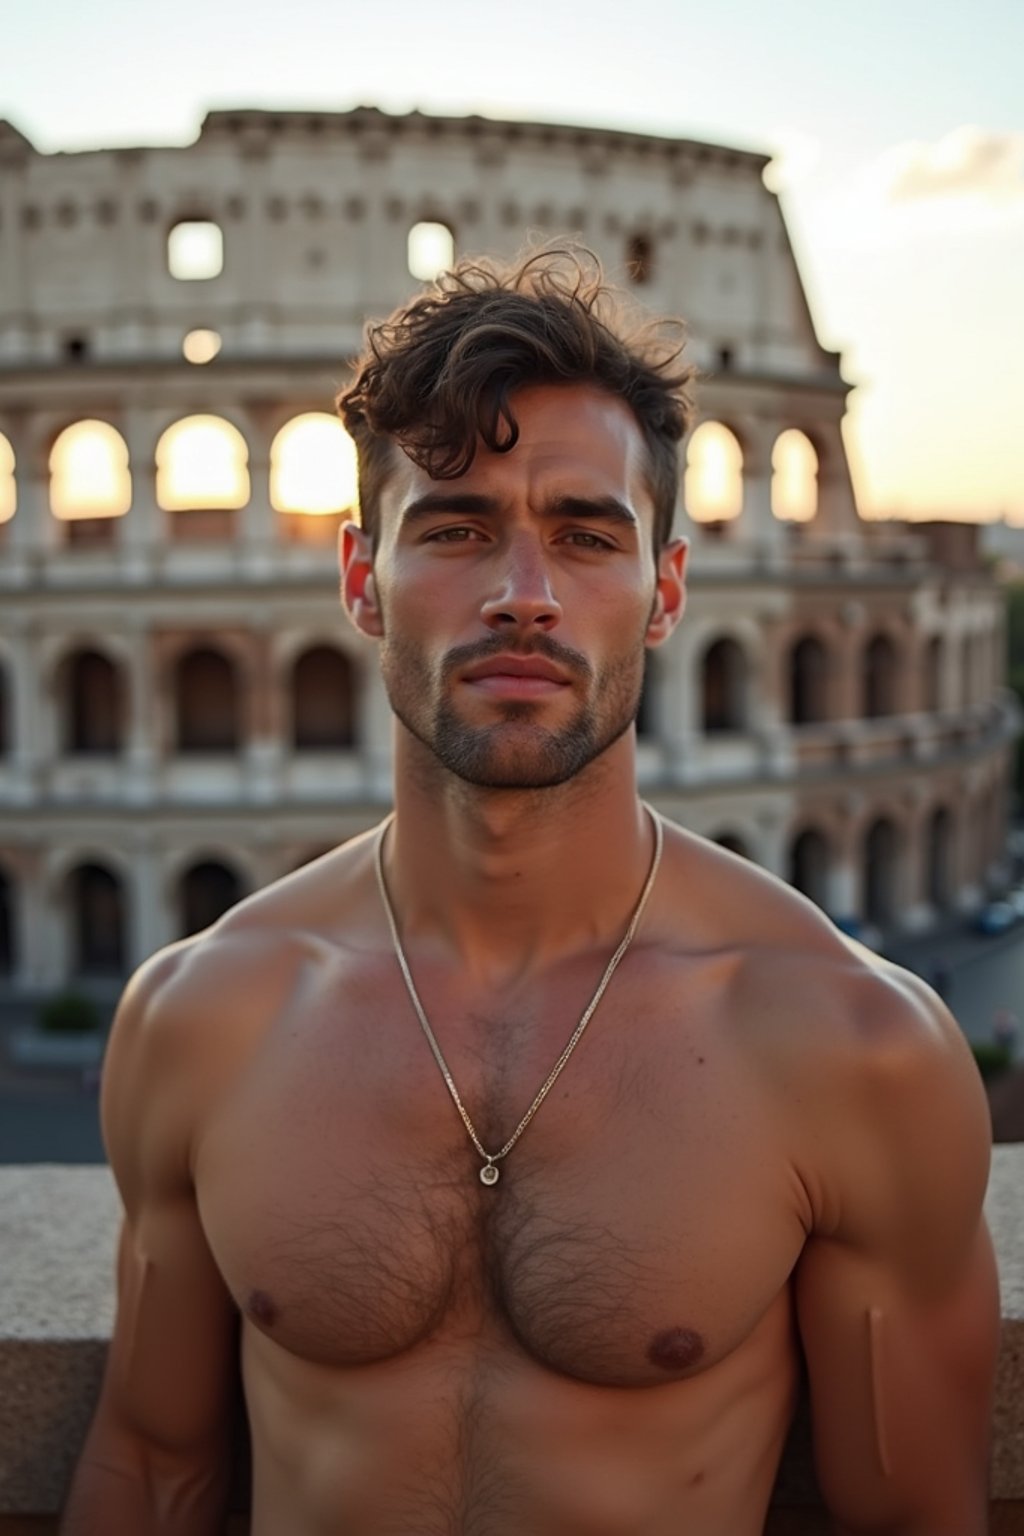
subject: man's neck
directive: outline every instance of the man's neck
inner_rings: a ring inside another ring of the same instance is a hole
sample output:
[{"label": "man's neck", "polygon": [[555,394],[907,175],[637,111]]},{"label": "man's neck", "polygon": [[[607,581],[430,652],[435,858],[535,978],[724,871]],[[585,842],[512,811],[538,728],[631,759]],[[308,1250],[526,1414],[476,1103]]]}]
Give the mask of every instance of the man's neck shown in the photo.
[{"label": "man's neck", "polygon": [[386,848],[388,882],[404,937],[448,948],[463,968],[496,986],[509,985],[559,958],[592,947],[614,947],[622,935],[650,867],[654,841],[650,820],[636,797],[633,743],[628,734],[572,781],[546,790],[480,790],[452,777],[425,779],[405,757],[421,748],[400,742],[396,754],[396,815]]}]

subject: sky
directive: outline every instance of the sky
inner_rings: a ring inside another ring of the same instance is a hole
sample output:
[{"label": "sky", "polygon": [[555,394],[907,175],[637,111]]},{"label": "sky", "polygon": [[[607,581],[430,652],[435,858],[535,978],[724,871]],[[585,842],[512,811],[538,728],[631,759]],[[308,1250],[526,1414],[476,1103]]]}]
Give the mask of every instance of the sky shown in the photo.
[{"label": "sky", "polygon": [[156,7],[129,0],[38,0],[7,8],[0,33],[0,109],[41,151],[191,142],[207,110],[242,106],[344,110],[360,105],[618,127],[735,145],[774,155],[770,183],[779,194],[821,342],[843,355],[843,373],[854,386],[844,431],[860,509],[867,516],[1024,517],[1024,0],[775,0],[771,5],[745,0],[518,0],[514,8],[475,0],[360,0],[277,0],[184,0]]}]

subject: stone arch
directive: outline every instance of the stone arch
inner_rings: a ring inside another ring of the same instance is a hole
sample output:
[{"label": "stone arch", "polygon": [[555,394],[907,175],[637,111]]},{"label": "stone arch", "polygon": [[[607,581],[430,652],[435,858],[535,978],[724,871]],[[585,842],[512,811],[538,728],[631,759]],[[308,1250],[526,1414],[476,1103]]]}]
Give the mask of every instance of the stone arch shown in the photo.
[{"label": "stone arch", "polygon": [[69,949],[73,974],[84,976],[121,976],[126,968],[125,908],[123,885],[120,877],[101,861],[78,863],[69,870],[65,879],[71,940]]},{"label": "stone arch", "polygon": [[625,264],[627,276],[634,286],[646,286],[654,280],[656,267],[655,258],[655,243],[650,233],[643,230],[635,230],[627,236],[625,246]]},{"label": "stone arch", "polygon": [[93,647],[80,647],[65,655],[58,670],[58,695],[60,703],[62,749],[65,753],[110,755],[119,753],[123,749],[124,726],[124,685],[120,668],[103,653]]},{"label": "stone arch", "polygon": [[14,879],[0,863],[0,977],[11,977],[17,966],[16,918],[15,914],[16,888]]},{"label": "stone arch", "polygon": [[750,844],[744,835],[730,827],[725,827],[712,834],[709,840],[724,849],[746,859],[752,859],[752,854]]},{"label": "stone arch", "polygon": [[199,510],[231,510],[246,506],[250,496],[247,442],[241,431],[223,416],[198,414],[178,419],[164,430],[156,444],[156,497],[160,508],[175,512]]},{"label": "stone arch", "polygon": [[901,840],[897,823],[890,815],[880,814],[867,826],[863,841],[863,909],[866,920],[877,927],[885,928],[894,924],[899,908],[899,888]]},{"label": "stone arch", "polygon": [[700,670],[701,680],[702,726],[705,733],[741,732],[747,729],[749,713],[750,669],[745,648],[732,636],[722,636],[710,642],[703,653]]},{"label": "stone arch", "polygon": [[828,697],[829,653],[826,645],[819,636],[809,633],[795,638],[789,653],[789,719],[792,724],[799,725],[821,722],[828,718]]},{"label": "stone arch", "polygon": [[865,641],[862,652],[862,704],[864,719],[878,718],[897,714],[899,695],[899,658],[896,645],[889,634],[879,630]]},{"label": "stone arch", "polygon": [[788,882],[824,910],[827,906],[832,855],[830,842],[826,834],[816,826],[806,826],[793,837],[790,845],[788,861]]},{"label": "stone arch", "polygon": [[771,509],[775,518],[795,522],[811,521],[817,513],[819,459],[814,446],[807,434],[796,428],[788,428],[781,432],[774,442],[771,454]]},{"label": "stone arch", "polygon": [[15,453],[7,437],[0,433],[0,526],[13,518],[17,509],[17,486]]},{"label": "stone arch", "polygon": [[0,760],[12,753],[14,742],[13,703],[12,691],[9,680],[11,674],[5,656],[0,653]]},{"label": "stone arch", "polygon": [[241,692],[236,665],[224,652],[207,644],[187,649],[178,657],[174,668],[173,689],[176,749],[180,752],[235,752],[241,745]]},{"label": "stone arch", "polygon": [[296,750],[345,750],[354,747],[356,736],[356,683],[353,665],[348,655],[337,647],[322,644],[309,647],[295,659],[291,676],[292,744]]},{"label": "stone arch", "polygon": [[128,513],[132,500],[132,485],[127,444],[117,429],[106,421],[90,418],[74,422],[58,433],[51,446],[48,457],[50,511],[54,517],[65,522],[115,518]]},{"label": "stone arch", "polygon": [[697,523],[720,524],[734,520],[741,515],[743,507],[743,452],[739,438],[732,429],[717,421],[705,421],[694,430],[687,443],[684,476],[684,503],[688,516]]},{"label": "stone arch", "polygon": [[283,513],[319,515],[354,511],[358,505],[357,466],[355,444],[340,420],[324,412],[306,412],[289,420],[275,435],[270,448],[270,501],[275,510]]},{"label": "stone arch", "polygon": [[927,899],[935,910],[942,911],[952,908],[956,893],[955,849],[955,824],[953,814],[947,805],[938,805],[931,811],[926,828],[926,877]]},{"label": "stone arch", "polygon": [[208,928],[241,899],[245,893],[241,877],[231,864],[219,858],[208,857],[195,860],[182,871],[178,881],[178,905],[180,937],[184,938]]},{"label": "stone arch", "polygon": [[656,653],[647,649],[645,653],[643,678],[636,716],[636,732],[639,739],[651,739],[657,735],[659,722],[659,708],[660,664]]},{"label": "stone arch", "polygon": [[943,677],[945,650],[943,637],[939,635],[931,635],[926,641],[924,653],[924,706],[926,711],[933,713],[938,712],[944,707],[944,696]]}]

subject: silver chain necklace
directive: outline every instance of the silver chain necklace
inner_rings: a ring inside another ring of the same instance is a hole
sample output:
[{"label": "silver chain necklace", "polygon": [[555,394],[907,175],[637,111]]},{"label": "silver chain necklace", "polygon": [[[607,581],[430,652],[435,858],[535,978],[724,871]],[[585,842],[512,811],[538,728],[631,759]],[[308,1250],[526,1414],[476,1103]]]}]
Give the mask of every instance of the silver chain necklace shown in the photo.
[{"label": "silver chain necklace", "polygon": [[375,858],[377,881],[395,952],[413,1008],[453,1101],[474,1147],[484,1161],[478,1176],[485,1186],[496,1186],[500,1176],[498,1165],[514,1147],[555,1083],[580,1040],[619,965],[633,941],[655,882],[661,860],[663,845],[663,829],[660,817],[645,804],[654,828],[655,848],[649,872],[624,936],[608,963],[595,991],[567,1043],[542,1086],[509,1138],[497,1152],[489,1153],[483,1146],[460,1096],[449,1068],[422,1006],[401,941],[384,874],[383,853],[386,835],[394,814],[383,822],[376,841]]}]

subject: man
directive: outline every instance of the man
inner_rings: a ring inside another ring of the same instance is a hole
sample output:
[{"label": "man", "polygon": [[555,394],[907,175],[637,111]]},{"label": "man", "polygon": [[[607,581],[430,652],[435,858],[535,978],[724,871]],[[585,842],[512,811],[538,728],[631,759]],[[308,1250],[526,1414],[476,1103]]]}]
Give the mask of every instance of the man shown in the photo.
[{"label": "man", "polygon": [[809,903],[763,872],[657,818],[637,801],[633,732],[646,652],[669,638],[683,612],[685,543],[670,536],[687,376],[654,337],[631,333],[588,258],[549,251],[509,270],[464,264],[377,329],[341,409],[359,448],[362,522],[342,534],[343,600],[356,627],[376,641],[395,718],[395,818],[241,904],[207,932],[155,956],[128,987],[111,1044],[102,1100],[108,1150],[125,1204],[117,1322],[102,1394],[69,1500],[65,1536],[206,1536],[223,1528],[237,1333],[253,1447],[253,1536],[755,1536],[761,1529],[806,1357],[819,1480],[839,1531],[898,1536],[978,1536],[986,1527],[987,1430],[999,1315],[992,1257],[980,1210],[988,1170],[988,1113],[959,1030],[925,986],[852,945]]}]

